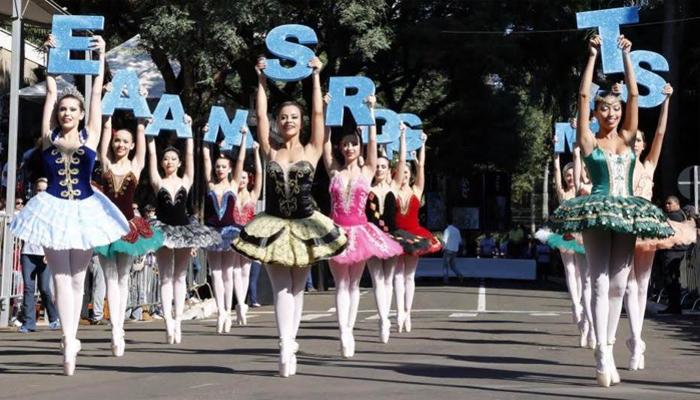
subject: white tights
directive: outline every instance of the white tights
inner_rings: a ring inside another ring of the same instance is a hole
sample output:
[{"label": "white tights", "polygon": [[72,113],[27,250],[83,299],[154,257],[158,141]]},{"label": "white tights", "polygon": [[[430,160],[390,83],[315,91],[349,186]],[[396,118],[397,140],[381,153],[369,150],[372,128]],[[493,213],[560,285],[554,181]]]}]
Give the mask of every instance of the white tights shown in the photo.
[{"label": "white tights", "polygon": [[47,264],[50,265],[55,287],[56,299],[56,306],[61,324],[61,329],[64,337],[71,339],[76,338],[81,312],[85,277],[88,265],[92,256],[92,249],[86,250],[73,249],[65,250],[56,250],[48,248],[44,248]]},{"label": "white tights", "polygon": [[[233,252],[234,256],[233,271],[233,285],[234,285],[237,304],[242,306],[245,302],[245,301],[249,287],[249,281],[251,265],[251,260],[237,252]],[[231,303],[230,300],[227,304],[229,311],[231,308]]]},{"label": "white tights", "polygon": [[623,299],[634,254],[635,236],[626,234],[594,229],[583,232],[584,243],[593,289],[591,302],[593,319],[593,326],[598,342],[603,345],[610,344],[614,342],[622,307]]},{"label": "white tights", "polygon": [[582,310],[582,282],[579,268],[574,254],[561,253],[561,256],[564,266],[566,282],[573,306],[573,312],[576,323],[580,321]]},{"label": "white tights", "polygon": [[131,267],[133,261],[133,257],[121,253],[112,258],[107,258],[101,255],[99,257],[101,266],[103,267],[107,291],[107,297],[109,308],[111,325],[113,333],[119,333],[123,328],[126,309],[129,293],[129,275]]},{"label": "white tights", "polygon": [[212,281],[214,289],[214,296],[219,316],[229,315],[231,311],[234,287],[233,280],[235,257],[234,251],[207,251],[207,258],[211,271]]},{"label": "white tights", "polygon": [[330,268],[334,278],[336,289],[335,297],[336,303],[336,311],[341,335],[346,332],[352,333],[355,323],[359,306],[360,296],[360,282],[364,269],[365,265],[364,261],[348,265],[339,264],[330,259]]},{"label": "white tights", "polygon": [[295,340],[298,332],[303,309],[304,295],[304,290],[307,277],[310,271],[310,267],[290,267],[272,264],[274,265],[265,265],[266,270],[270,279],[274,295],[274,303],[275,317],[279,335],[283,342]]},{"label": "white tights", "polygon": [[415,292],[415,274],[417,267],[419,258],[417,256],[407,255],[402,255],[398,257],[394,278],[394,283],[396,295],[396,300],[397,312],[400,314],[405,313],[409,316],[411,311]]},{"label": "white tights", "polygon": [[647,293],[654,259],[655,251],[650,251],[636,250],[634,256],[634,261],[632,269],[630,273],[625,294],[625,301],[632,337],[636,340],[640,341],[647,300]]},{"label": "white tights", "polygon": [[593,326],[593,317],[591,304],[592,296],[592,290],[591,275],[588,266],[588,261],[586,255],[577,253],[575,256],[576,264],[580,274],[582,286],[581,285],[582,303],[583,309],[590,326]]},{"label": "white tights", "polygon": [[161,289],[161,295],[164,318],[167,320],[173,319],[173,299],[174,301],[174,318],[179,321],[183,313],[186,294],[186,273],[189,262],[191,258],[191,250],[188,248],[172,249],[164,247],[156,251],[156,259],[159,270]]},{"label": "white tights", "polygon": [[375,300],[377,305],[377,310],[381,320],[387,320],[391,306],[393,294],[393,285],[394,273],[397,261],[397,256],[384,260],[376,258],[372,258],[367,261],[368,268],[369,268],[373,283]]}]

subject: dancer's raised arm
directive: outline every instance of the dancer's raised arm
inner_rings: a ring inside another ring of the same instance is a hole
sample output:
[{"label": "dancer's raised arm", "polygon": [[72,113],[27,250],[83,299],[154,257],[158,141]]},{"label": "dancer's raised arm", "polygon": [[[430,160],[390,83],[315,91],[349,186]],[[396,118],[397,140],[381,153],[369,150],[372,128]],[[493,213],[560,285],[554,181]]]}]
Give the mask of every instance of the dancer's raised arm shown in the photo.
[{"label": "dancer's raised arm", "polygon": [[400,188],[403,177],[403,172],[406,166],[406,143],[405,132],[406,126],[402,121],[400,124],[399,151],[399,159],[395,170],[396,172],[394,175],[392,184],[393,184],[394,189]]},{"label": "dancer's raised arm", "polygon": [[[203,162],[203,170],[205,182],[208,184],[211,183],[212,169],[211,153],[211,149],[212,143],[204,143],[202,148]],[[208,123],[202,128],[203,136],[206,136],[206,134],[209,130],[209,126]]]},{"label": "dancer's raised arm", "polygon": [[246,154],[247,146],[246,142],[247,138],[248,128],[244,126],[240,131],[242,136],[241,143],[239,147],[238,157],[237,157],[233,173],[233,180],[237,186],[240,181],[243,172]]},{"label": "dancer's raised arm", "polygon": [[323,66],[322,62],[318,57],[314,57],[309,64],[309,67],[313,68],[312,79],[313,84],[312,95],[311,135],[310,140],[305,149],[307,152],[311,151],[312,165],[316,163],[323,153],[325,138],[324,105],[320,79],[320,73]]},{"label": "dancer's raised arm", "polygon": [[[324,133],[323,158],[324,166],[329,176],[332,176],[332,172],[337,171],[340,167],[339,163],[335,159],[333,155],[331,138],[332,130],[330,126],[324,126]],[[331,99],[331,95],[327,93],[323,98],[324,106],[324,113]]]},{"label": "dancer's raised arm", "polygon": [[415,166],[416,164],[416,178],[413,187],[414,192],[419,199],[421,198],[424,189],[425,177],[425,173],[424,169],[425,165],[427,136],[425,133],[421,133],[421,140],[423,144],[420,149],[417,156]]},{"label": "dancer's raised arm", "polygon": [[261,148],[266,159],[270,160],[274,159],[275,152],[272,148],[270,142],[270,126],[268,116],[268,103],[266,91],[267,87],[267,78],[263,71],[267,66],[266,58],[262,57],[258,59],[255,69],[258,77],[258,88],[256,98],[256,114],[258,139]]},{"label": "dancer's raised arm", "polygon": [[583,74],[581,80],[578,98],[577,142],[581,147],[584,157],[593,151],[595,144],[595,137],[590,128],[590,103],[591,89],[596,60],[602,41],[601,36],[597,35],[590,39],[588,46],[589,57]]},{"label": "dancer's raised arm", "polygon": [[[109,151],[111,146],[112,134],[112,116],[110,115],[104,117],[102,132],[99,149],[99,158],[102,165],[104,171],[110,170],[111,166],[111,160],[109,156]],[[107,83],[103,89],[106,92],[111,92],[112,88],[111,83]]]},{"label": "dancer's raised arm", "polygon": [[[368,176],[371,180],[375,173],[377,166],[378,149],[377,148],[377,129],[376,124],[369,126],[369,130],[367,147],[365,161],[364,169],[368,172]],[[376,98],[374,94],[367,96],[366,102],[370,110],[373,119],[375,119],[375,110]]]},{"label": "dancer's raised arm", "polygon": [[[183,178],[184,183],[188,190],[194,182],[195,177],[194,154],[194,149],[193,138],[186,138],[185,163],[185,172]],[[186,114],[184,118],[185,119],[185,123],[191,127],[192,123],[192,118]]]},{"label": "dancer's raised arm", "polygon": [[[139,118],[137,121],[137,128],[135,138],[135,153],[132,162],[132,168],[135,176],[139,177],[145,166],[146,152],[146,141],[145,130],[148,119]],[[147,89],[143,85],[140,89],[140,95],[145,98],[147,97],[148,93]]]},{"label": "dancer's raised arm", "polygon": [[[56,113],[57,105],[57,97],[58,97],[56,80],[54,76],[47,71],[46,76],[46,96],[42,120],[42,129],[43,147],[48,147],[51,143],[50,136],[52,132],[58,124]],[[56,42],[54,36],[50,34],[45,42],[43,47],[47,54],[46,65],[48,65],[49,49],[56,47]]]},{"label": "dancer's raised arm", "polygon": [[626,107],[625,119],[620,134],[627,144],[631,146],[635,139],[638,127],[638,108],[639,92],[633,65],[631,60],[630,53],[632,45],[631,41],[624,38],[624,35],[620,35],[618,42],[618,47],[622,50],[624,70],[628,93]]},{"label": "dancer's raised arm", "polygon": [[90,107],[88,116],[89,118],[85,126],[88,136],[86,144],[89,148],[96,149],[99,144],[102,126],[102,108],[101,104],[102,98],[102,93],[105,71],[105,42],[101,36],[96,35],[91,38],[91,50],[97,51],[99,59],[99,74],[93,78],[93,82],[90,99]]},{"label": "dancer's raised arm", "polygon": [[260,156],[260,146],[257,142],[253,142],[253,146],[255,161],[255,180],[252,192],[251,193],[251,197],[253,201],[257,202],[262,192],[263,175],[263,171],[262,164]]},{"label": "dancer's raised arm", "polygon": [[668,113],[670,99],[673,93],[673,87],[668,83],[663,87],[663,92],[666,96],[666,98],[662,104],[655,134],[650,151],[644,162],[649,164],[654,169],[656,168],[660,156],[667,127]]},{"label": "dancer's raised arm", "polygon": [[153,137],[149,137],[147,141],[148,150],[149,154],[149,175],[151,184],[153,188],[156,193],[159,189],[161,184],[161,177],[158,170],[158,164],[155,139]]}]

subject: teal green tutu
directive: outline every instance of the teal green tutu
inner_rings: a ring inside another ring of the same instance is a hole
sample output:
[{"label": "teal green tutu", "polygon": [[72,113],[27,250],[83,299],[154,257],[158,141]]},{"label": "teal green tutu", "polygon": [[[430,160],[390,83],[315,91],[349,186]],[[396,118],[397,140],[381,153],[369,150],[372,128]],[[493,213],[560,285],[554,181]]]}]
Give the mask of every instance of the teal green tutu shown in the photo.
[{"label": "teal green tutu", "polygon": [[585,250],[584,246],[579,243],[575,238],[567,238],[563,235],[553,233],[547,238],[546,243],[549,247],[563,251],[568,253],[572,253],[585,254]]},{"label": "teal green tutu", "polygon": [[599,194],[593,194],[588,196],[571,199],[561,204],[554,212],[547,223],[547,228],[556,233],[562,234],[582,232],[591,229],[609,230],[614,232],[632,234],[638,238],[647,239],[658,239],[670,237],[674,234],[674,230],[669,224],[665,215],[660,209],[647,200],[639,197],[618,197]]},{"label": "teal green tutu", "polygon": [[117,254],[125,254],[135,257],[139,257],[156,250],[163,246],[165,238],[164,234],[160,229],[154,228],[144,219],[138,217],[133,219],[129,223],[131,229],[127,235],[122,236],[122,238],[108,245],[101,246],[94,248],[93,252],[109,259],[115,258]]}]

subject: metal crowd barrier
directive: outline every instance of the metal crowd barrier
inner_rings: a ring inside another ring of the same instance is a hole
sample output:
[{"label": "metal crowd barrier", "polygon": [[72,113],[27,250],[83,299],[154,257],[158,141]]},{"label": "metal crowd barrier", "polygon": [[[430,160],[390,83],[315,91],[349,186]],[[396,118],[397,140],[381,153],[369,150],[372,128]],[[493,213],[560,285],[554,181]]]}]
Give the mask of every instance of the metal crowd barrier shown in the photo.
[{"label": "metal crowd barrier", "polygon": [[[700,242],[697,242],[688,252],[681,265],[680,271],[681,273],[680,279],[681,287],[686,289],[686,295],[682,300],[682,305],[688,296],[700,296],[700,246]],[[694,302],[691,309],[696,310],[700,305],[700,297],[698,297]]]}]

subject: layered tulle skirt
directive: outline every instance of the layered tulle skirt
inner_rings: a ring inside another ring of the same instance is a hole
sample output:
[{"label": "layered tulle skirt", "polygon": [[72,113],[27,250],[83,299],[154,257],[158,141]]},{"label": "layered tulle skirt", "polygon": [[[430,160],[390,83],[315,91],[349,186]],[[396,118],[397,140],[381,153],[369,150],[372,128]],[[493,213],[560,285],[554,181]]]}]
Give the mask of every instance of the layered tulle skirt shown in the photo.
[{"label": "layered tulle skirt", "polygon": [[[442,243],[428,230],[420,226],[407,229],[400,229],[393,232],[405,232],[412,237],[413,243],[416,244],[414,251],[405,251],[406,254],[417,256],[428,254],[440,251],[442,248]],[[427,248],[418,241],[422,240],[428,243]],[[409,239],[409,236],[405,237]]]},{"label": "layered tulle skirt", "polygon": [[196,221],[192,221],[186,225],[172,225],[166,224],[158,220],[152,220],[151,226],[162,231],[165,237],[163,246],[171,249],[190,248],[204,248],[222,243],[222,236],[214,229],[203,225]]},{"label": "layered tulle skirt", "polygon": [[308,266],[320,260],[328,259],[341,253],[346,246],[347,238],[345,232],[326,216],[318,212],[314,212],[310,217],[295,219],[284,219],[264,213],[259,213],[243,228],[238,238],[233,241],[232,246],[235,250],[247,257],[265,264],[275,264],[293,267],[301,267]]},{"label": "layered tulle skirt", "polygon": [[55,250],[77,249],[86,250],[109,244],[118,240],[130,230],[129,223],[118,208],[102,193],[95,191],[91,196],[81,200],[69,200],[55,197],[46,192],[42,192],[33,197],[12,222],[11,227],[14,236],[24,241]]},{"label": "layered tulle skirt", "polygon": [[570,254],[578,253],[579,254],[585,254],[585,249],[576,236],[569,234],[562,235],[553,233],[551,231],[544,229],[540,229],[535,234],[535,238],[544,244],[548,245],[550,248],[559,250],[561,253]]},{"label": "layered tulle skirt", "polygon": [[630,234],[643,239],[663,239],[671,236],[675,233],[663,212],[657,207],[645,199],[638,197],[620,197],[597,194],[570,199],[560,205],[554,212],[547,224],[547,228],[556,233],[563,234],[567,233],[582,232],[589,229],[599,229]]},{"label": "layered tulle skirt", "polygon": [[670,220],[668,221],[674,232],[673,236],[663,239],[654,239],[638,240],[636,244],[636,249],[643,251],[666,250],[678,246],[685,246],[690,245],[696,242],[698,235],[698,231],[694,222],[692,221],[679,222]]},{"label": "layered tulle skirt", "polygon": [[333,262],[344,265],[349,265],[364,261],[374,257],[382,259],[387,259],[402,254],[403,250],[402,246],[374,225],[370,223],[349,226],[343,225],[340,226],[345,230],[347,237],[347,244],[343,252],[332,258]]},{"label": "layered tulle skirt", "polygon": [[233,248],[231,246],[232,241],[239,236],[241,229],[239,226],[230,226],[213,228],[221,235],[222,239],[220,243],[209,246],[203,249],[209,251],[233,251]]},{"label": "layered tulle skirt", "polygon": [[431,246],[431,239],[412,234],[404,230],[398,229],[388,233],[388,235],[402,247],[403,253],[411,255],[428,253]]},{"label": "layered tulle skirt", "polygon": [[139,217],[134,217],[129,223],[130,231],[115,242],[108,245],[96,247],[94,252],[108,258],[113,258],[118,254],[125,254],[135,257],[139,257],[156,250],[163,246],[165,237],[161,230],[152,227],[146,219]]}]

